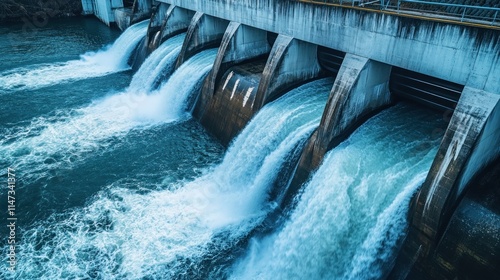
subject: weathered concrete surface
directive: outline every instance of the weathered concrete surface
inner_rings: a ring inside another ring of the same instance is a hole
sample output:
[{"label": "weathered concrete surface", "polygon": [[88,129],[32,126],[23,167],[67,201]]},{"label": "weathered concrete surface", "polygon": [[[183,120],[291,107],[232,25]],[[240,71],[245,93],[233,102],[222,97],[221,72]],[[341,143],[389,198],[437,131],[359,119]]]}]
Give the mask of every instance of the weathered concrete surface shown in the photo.
[{"label": "weathered concrete surface", "polygon": [[137,0],[132,7],[124,7],[124,4],[122,0],[80,0],[84,9],[84,14],[93,14],[106,24],[109,26],[112,23],[116,22],[117,25],[122,31],[132,24],[140,20],[147,18],[151,12],[152,0]]},{"label": "weathered concrete surface", "polygon": [[[490,165],[481,172],[468,184],[467,193],[454,211],[443,235],[432,254],[430,254],[425,258],[420,259],[407,275],[407,279],[433,279],[437,280],[444,279],[497,279],[500,272],[500,186],[498,182],[498,175],[500,171],[500,157],[494,163]],[[392,275],[391,279],[402,279],[405,274]]]},{"label": "weathered concrete surface", "polygon": [[[407,266],[406,271],[398,271],[393,278],[398,278],[404,273],[417,274],[427,260],[435,251],[437,244],[440,240],[454,210],[464,193],[465,187],[469,182],[483,167],[500,155],[500,107],[499,103],[500,95],[465,87],[451,120],[426,180],[412,203],[412,217],[408,236],[404,244],[398,261],[399,269],[403,266]],[[411,263],[416,263],[414,268]]]},{"label": "weathered concrete surface", "polygon": [[176,68],[180,67],[181,64],[198,52],[211,47],[218,47],[227,28],[229,21],[224,20],[210,16],[200,12],[197,12],[193,17],[187,31],[186,38],[176,64]]},{"label": "weathered concrete surface", "polygon": [[222,144],[227,146],[231,141],[244,127],[254,115],[253,106],[256,94],[266,62],[263,58],[262,60],[231,67],[225,74],[218,86],[215,95],[211,100],[206,111],[208,113],[204,115],[201,121],[205,128],[221,141]]},{"label": "weathered concrete surface", "polygon": [[209,103],[215,94],[216,85],[224,74],[230,67],[239,63],[260,57],[266,56],[269,52],[271,48],[267,40],[267,32],[265,31],[246,26],[236,22],[230,22],[223,37],[212,69],[205,80],[203,88],[193,113],[196,118],[203,120],[205,116],[209,116],[211,112],[205,110],[209,107]]},{"label": "weathered concrete surface", "polygon": [[415,212],[412,225],[424,233],[435,243],[439,232],[446,223],[452,208],[456,205],[457,199],[461,196],[465,185],[473,175],[492,160],[498,154],[500,134],[498,130],[500,123],[500,110],[498,104],[500,96],[471,88],[466,86],[452,117],[428,176],[417,196]]},{"label": "weathered concrete surface", "polygon": [[500,274],[500,187],[498,176],[500,173],[500,158],[495,162],[478,175],[470,184],[466,195],[455,211],[440,243],[436,250],[436,254],[433,260],[438,268],[439,273],[435,279],[451,279],[457,277],[465,279],[497,279]]},{"label": "weathered concrete surface", "polygon": [[317,130],[314,143],[312,150],[313,155],[311,164],[313,169],[319,166],[325,153],[345,138],[347,132],[351,131],[369,116],[386,106],[390,103],[391,99],[389,89],[389,81],[391,66],[376,62],[365,58],[350,54],[347,54],[343,62],[334,84],[320,124]]},{"label": "weathered concrete surface", "polygon": [[161,39],[160,43],[178,34],[186,31],[190,24],[191,20],[195,13],[194,11],[188,10],[178,6],[171,5],[167,10],[164,15],[162,19],[161,32]]},{"label": "weathered concrete surface", "polygon": [[195,0],[191,1],[175,0],[160,0],[163,2],[175,4],[193,10],[200,11],[213,16],[237,22],[338,50],[450,81],[489,92],[500,93],[500,35],[497,31],[412,19],[402,18],[395,16],[349,9],[289,1],[261,0],[244,0],[240,1],[220,0]]},{"label": "weathered concrete surface", "polygon": [[123,31],[129,27],[130,26],[133,14],[130,8],[118,8],[114,10],[114,15],[115,21],[119,29]]},{"label": "weathered concrete surface", "polygon": [[131,12],[133,11],[129,8],[116,8],[118,9],[114,9],[115,21],[119,29],[123,31],[133,24],[140,21],[150,17],[151,13],[151,11],[150,10]]},{"label": "weathered concrete surface", "polygon": [[318,76],[321,69],[317,57],[317,46],[306,42],[294,39],[288,36],[279,35],[275,41],[263,73],[263,77],[259,85],[253,110],[256,112],[267,103],[278,97],[289,89],[299,84]]},{"label": "weathered concrete surface", "polygon": [[144,43],[146,50],[144,51],[148,54],[155,50],[159,46],[161,39],[161,32],[166,15],[172,5],[161,3],[153,7],[148,28],[146,35],[145,43]]},{"label": "weathered concrete surface", "polygon": [[387,106],[391,103],[391,95],[389,91],[389,82],[391,66],[347,53],[336,78],[323,114],[321,122],[318,128],[313,134],[306,145],[300,158],[298,166],[290,187],[290,192],[285,201],[290,200],[297,188],[308,178],[310,173],[318,167],[327,151],[337,145],[368,118]]},{"label": "weathered concrete surface", "polygon": [[111,23],[115,22],[115,19],[113,10],[117,8],[123,8],[123,4],[122,0],[113,0],[109,1],[101,0],[94,0],[93,3],[93,8],[94,6],[93,12],[96,17],[109,26]]}]

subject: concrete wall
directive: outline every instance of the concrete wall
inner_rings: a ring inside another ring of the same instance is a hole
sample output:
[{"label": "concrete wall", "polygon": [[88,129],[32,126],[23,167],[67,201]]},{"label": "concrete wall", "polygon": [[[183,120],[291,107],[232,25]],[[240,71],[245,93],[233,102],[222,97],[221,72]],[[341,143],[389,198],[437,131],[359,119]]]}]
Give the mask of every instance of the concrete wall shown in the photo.
[{"label": "concrete wall", "polygon": [[312,171],[319,167],[327,151],[337,145],[368,118],[388,106],[391,102],[391,95],[389,91],[389,81],[391,70],[391,66],[351,54],[346,54],[329,96],[319,127],[310,138],[303,151],[284,202],[286,204],[291,201],[297,191],[309,176]]},{"label": "concrete wall", "polygon": [[278,97],[283,93],[297,85],[318,76],[321,69],[318,63],[317,54],[317,46],[312,44],[289,37],[290,36],[279,35],[275,41],[263,73],[263,77],[259,85],[253,110],[257,111],[270,101]]},{"label": "concrete wall", "polygon": [[[424,183],[412,204],[410,229],[398,260],[399,266],[403,264],[416,263],[416,268],[409,264],[406,271],[400,271],[395,274],[402,274],[423,269],[421,265],[426,263],[431,257],[438,244],[454,210],[466,191],[465,187],[476,174],[490,162],[500,155],[500,105],[499,101],[500,95],[494,94],[468,87],[465,87],[440,146],[429,173]],[[395,279],[400,277],[394,275]]]},{"label": "concrete wall", "polygon": [[82,13],[83,15],[87,15],[94,14],[94,5],[93,0],[83,0],[81,1],[82,5]]},{"label": "concrete wall", "polygon": [[246,26],[236,22],[230,22],[222,39],[213,67],[205,81],[200,97],[194,111],[194,115],[203,121],[206,117],[210,116],[210,112],[205,110],[209,107],[209,103],[214,96],[217,83],[228,69],[232,66],[247,60],[253,59],[260,56],[266,55],[271,49],[267,40],[267,32],[265,31]]},{"label": "concrete wall", "polygon": [[483,90],[500,94],[500,43],[499,32],[449,24],[410,19],[384,14],[291,1],[255,0],[232,1],[228,0],[195,0],[191,1],[173,0],[160,0],[163,2],[172,3],[192,10],[201,11],[207,14],[277,33],[385,63]]},{"label": "concrete wall", "polygon": [[254,114],[253,107],[257,90],[261,81],[262,75],[265,65],[266,59],[261,60],[234,66],[229,69],[222,78],[220,83],[218,83],[214,96],[211,100],[206,111],[210,113],[204,115],[201,121],[205,128],[213,134],[222,144],[227,146],[232,140],[245,126],[250,121]]},{"label": "concrete wall", "polygon": [[218,47],[227,28],[229,21],[224,20],[210,16],[200,12],[197,12],[193,17],[189,26],[183,46],[176,63],[176,68],[180,67],[182,63],[191,57],[196,53],[202,50],[212,47]]},{"label": "concrete wall", "polygon": [[[206,80],[196,107],[194,113],[200,120],[202,124],[224,144],[228,144],[235,135],[240,131],[253,115],[252,107],[262,72],[264,68],[265,58],[271,49],[267,39],[267,32],[237,23],[230,22],[222,39],[214,65]],[[231,67],[242,62],[256,59],[261,57],[261,61],[254,65],[250,64],[244,67],[243,66],[228,72]],[[232,90],[226,90],[228,84],[235,82]],[[222,80],[224,73],[226,76]],[[234,99],[235,93],[238,93]]]},{"label": "concrete wall", "polygon": [[195,12],[173,5],[169,5],[162,3],[159,4],[153,10],[150,21],[150,24],[148,28],[145,45],[147,45],[146,56],[155,50],[164,41],[174,36],[187,30],[188,27]]},{"label": "concrete wall", "polygon": [[114,14],[111,9],[111,2],[108,0],[95,0],[94,3],[94,15],[100,19],[102,21],[109,26],[113,21],[114,23]]},{"label": "concrete wall", "polygon": [[416,202],[415,215],[411,224],[428,236],[431,242],[437,242],[438,233],[447,222],[446,218],[449,218],[450,212],[463,192],[465,186],[473,175],[498,154],[498,141],[500,134],[498,130],[500,118],[498,102],[500,95],[492,94],[465,86],[461,97],[452,117],[428,176],[419,193]]},{"label": "concrete wall", "polygon": [[151,8],[152,4],[152,0],[138,0],[136,10],[138,12],[142,12],[149,11]]},{"label": "concrete wall", "polygon": [[137,0],[135,11],[133,11],[129,8],[124,8],[123,0],[82,0],[83,14],[93,14],[106,24],[109,26],[112,23],[116,22],[119,28],[123,31],[131,24],[148,16],[151,8],[152,0]]},{"label": "concrete wall", "polygon": [[178,6],[171,5],[167,10],[165,14],[162,19],[163,20],[161,30],[161,40],[162,42],[182,32],[186,31],[190,24],[191,20],[195,13],[194,11],[188,10]]},{"label": "concrete wall", "polygon": [[82,0],[82,6],[84,10],[84,14],[92,14],[92,13],[102,21],[109,26],[110,24],[115,22],[115,16],[114,9],[123,8],[123,0]]}]

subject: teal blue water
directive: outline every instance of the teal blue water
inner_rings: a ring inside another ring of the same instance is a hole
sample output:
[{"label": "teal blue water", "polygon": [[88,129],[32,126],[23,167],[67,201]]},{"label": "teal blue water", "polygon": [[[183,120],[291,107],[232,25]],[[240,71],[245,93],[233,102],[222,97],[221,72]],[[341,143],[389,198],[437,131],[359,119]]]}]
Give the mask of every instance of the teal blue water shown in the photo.
[{"label": "teal blue water", "polygon": [[[67,213],[81,209],[118,186],[139,194],[171,187],[173,182],[188,181],[199,176],[222,159],[223,147],[204,131],[196,121],[185,118],[177,121],[126,127],[126,129],[103,128],[93,120],[101,118],[91,109],[101,104],[108,98],[123,92],[131,82],[134,72],[125,69],[88,78],[84,76],[60,83],[53,77],[48,77],[56,83],[28,88],[7,88],[0,83],[0,172],[5,183],[8,166],[16,170],[16,233],[17,250],[33,245],[25,234],[40,225],[61,222]],[[12,74],[12,69],[22,69],[26,73],[44,67],[58,66],[68,61],[80,61],[81,55],[91,51],[105,50],[120,34],[116,29],[111,29],[94,19],[51,20],[48,25],[35,31],[26,32],[21,25],[0,26],[0,78]],[[5,258],[8,230],[3,225],[0,229],[0,241],[3,247],[0,280],[8,277]],[[0,190],[2,221],[6,221],[6,187]],[[38,245],[50,242],[52,232],[38,240]],[[41,257],[34,254],[27,256],[18,251],[18,257],[22,259]],[[35,275],[25,274],[20,279],[37,279]],[[73,141],[76,136],[79,141]]]},{"label": "teal blue water", "polygon": [[[0,26],[0,176],[4,182],[0,191],[0,220],[7,224],[9,218],[15,217],[16,273],[8,273],[12,230],[0,224],[0,279],[275,279],[372,279],[384,274],[382,264],[389,261],[405,226],[408,201],[425,177],[436,151],[446,124],[438,114],[404,103],[384,111],[369,120],[326,156],[321,166],[299,193],[287,214],[281,212],[283,223],[273,228],[266,225],[266,216],[280,211],[275,188],[277,180],[290,172],[290,159],[299,153],[309,137],[318,126],[334,80],[329,78],[309,82],[290,91],[261,109],[226,150],[189,115],[192,103],[217,54],[217,49],[203,50],[172,71],[186,34],[170,38],[148,57],[137,72],[133,74],[126,62],[146,33],[147,21],[135,24],[121,34],[93,18],[52,20],[42,29],[27,31],[20,25]],[[6,209],[8,168],[15,169],[15,208],[13,217]]]}]

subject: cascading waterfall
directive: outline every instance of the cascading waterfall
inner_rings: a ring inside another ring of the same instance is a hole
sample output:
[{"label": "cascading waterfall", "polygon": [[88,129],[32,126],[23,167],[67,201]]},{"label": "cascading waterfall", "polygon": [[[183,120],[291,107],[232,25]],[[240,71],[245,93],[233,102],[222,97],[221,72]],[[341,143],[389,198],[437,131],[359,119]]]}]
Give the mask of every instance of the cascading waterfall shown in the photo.
[{"label": "cascading waterfall", "polygon": [[246,255],[234,267],[232,279],[380,279],[384,272],[384,267],[391,259],[392,253],[406,226],[406,215],[410,198],[425,178],[438,147],[442,135],[435,135],[436,128],[442,128],[445,123],[432,113],[406,104],[400,104],[381,113],[368,121],[358,129],[345,141],[327,154],[321,166],[299,195],[297,204],[286,223],[274,233],[262,238],[256,238],[251,241]]},{"label": "cascading waterfall", "polygon": [[149,92],[153,90],[159,78],[163,77],[163,73],[168,74],[172,72],[175,65],[175,61],[180,53],[186,34],[182,33],[169,39],[158,47],[145,61],[134,76],[130,84],[130,90],[139,92],[142,91]]},{"label": "cascading waterfall", "polygon": [[141,39],[145,36],[149,21],[148,19],[131,26],[111,45],[97,52],[88,52],[82,55],[79,60],[73,60],[64,62],[34,65],[8,70],[0,73],[0,90],[21,90],[36,89],[66,82],[95,77],[103,76],[112,73],[129,69],[127,62],[130,55]]},{"label": "cascading waterfall", "polygon": [[209,49],[196,54],[175,71],[165,83],[161,85],[159,89],[149,94],[133,94],[135,100],[132,118],[135,121],[159,122],[172,121],[188,117],[190,113],[189,111],[192,99],[193,92],[197,92],[201,87],[201,82],[212,68],[217,54],[217,49]]},{"label": "cascading waterfall", "polygon": [[167,279],[183,275],[188,278],[219,277],[221,272],[217,262],[224,262],[225,257],[217,253],[232,247],[249,233],[276,206],[268,197],[274,180],[288,156],[299,144],[304,142],[318,125],[333,79],[324,79],[309,83],[288,93],[262,109],[235,140],[227,152],[221,164],[194,181],[185,183],[179,182],[165,186],[164,190],[142,193],[118,184],[100,192],[88,206],[52,216],[48,221],[41,221],[34,227],[23,234],[20,255],[24,256],[20,261],[20,277],[42,279],[97,277],[101,279]]},{"label": "cascading waterfall", "polygon": [[[168,46],[158,49],[162,54],[166,53],[165,57],[154,53],[144,62],[143,67],[149,69],[155,69],[153,73],[140,70],[135,75],[130,87],[123,92],[95,101],[89,106],[61,113],[51,117],[39,117],[33,120],[27,127],[11,129],[12,133],[7,133],[0,141],[0,154],[5,162],[16,162],[19,167],[31,170],[29,175],[38,178],[45,176],[45,170],[59,167],[63,164],[70,165],[91,152],[103,151],[115,141],[132,129],[147,128],[151,126],[174,121],[188,117],[188,98],[199,87],[199,83],[211,68],[216,54],[214,50],[203,51],[185,62],[160,89],[153,91],[146,90],[151,87],[154,80],[149,78],[162,72],[161,64],[166,68],[173,67],[183,34],[165,42]],[[146,88],[141,90],[140,83]]]}]

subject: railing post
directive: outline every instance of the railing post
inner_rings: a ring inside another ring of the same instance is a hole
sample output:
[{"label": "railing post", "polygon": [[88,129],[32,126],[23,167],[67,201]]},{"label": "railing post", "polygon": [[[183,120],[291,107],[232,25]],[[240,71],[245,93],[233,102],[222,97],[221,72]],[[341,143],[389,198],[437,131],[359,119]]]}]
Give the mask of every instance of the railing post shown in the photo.
[{"label": "railing post", "polygon": [[464,7],[464,10],[462,15],[461,22],[463,22],[465,15],[466,9],[468,8]]},{"label": "railing post", "polygon": [[400,11],[400,0],[398,0],[397,5],[397,12],[399,15]]},{"label": "railing post", "polygon": [[494,17],[492,21],[492,24],[490,25],[493,25],[496,19],[498,14],[498,10],[497,10],[494,15]]}]

